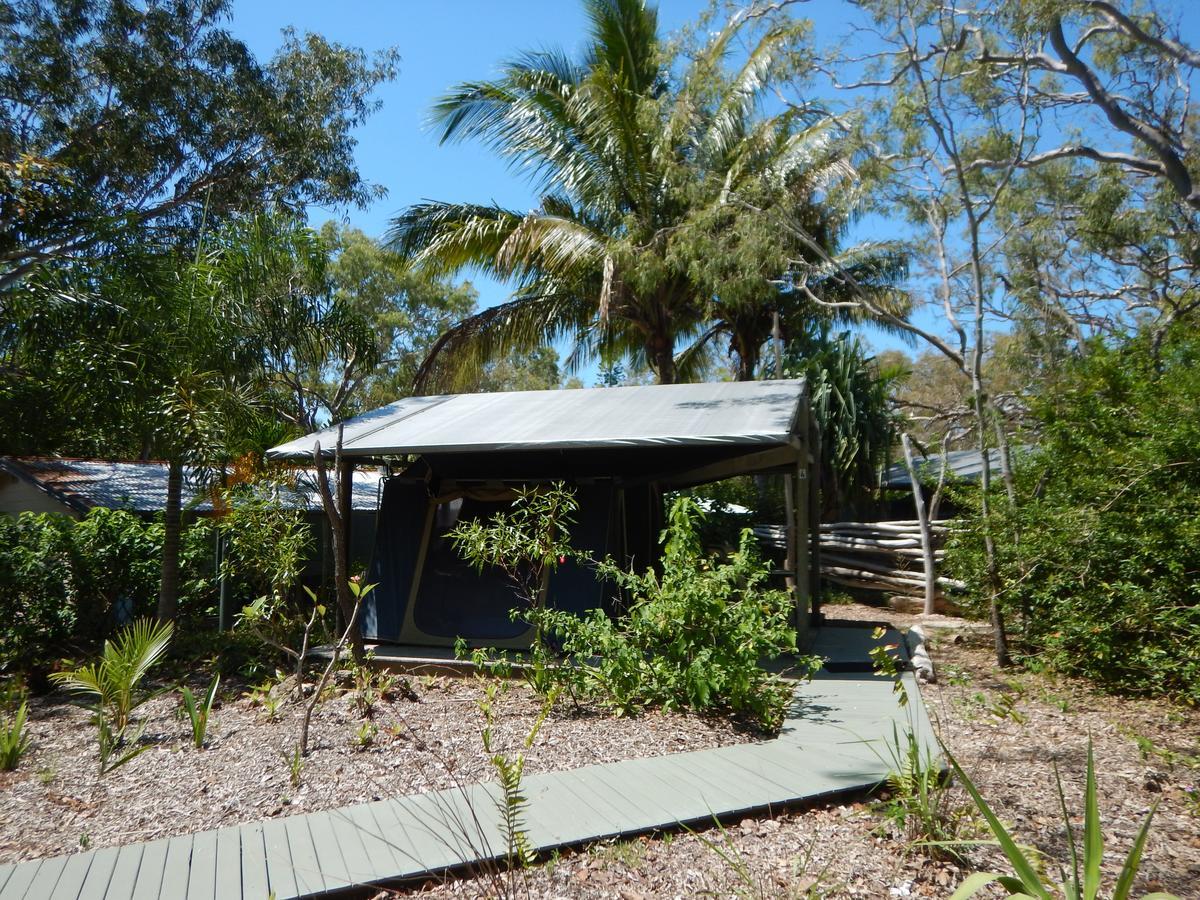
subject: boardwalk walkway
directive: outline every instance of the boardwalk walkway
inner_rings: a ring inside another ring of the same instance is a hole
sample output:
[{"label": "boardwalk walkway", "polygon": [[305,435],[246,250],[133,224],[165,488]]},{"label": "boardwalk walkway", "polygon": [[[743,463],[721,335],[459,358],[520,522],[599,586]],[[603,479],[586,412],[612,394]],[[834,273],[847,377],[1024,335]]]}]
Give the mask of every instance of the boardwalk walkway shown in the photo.
[{"label": "boardwalk walkway", "polygon": [[[504,856],[504,845],[496,807],[497,787],[483,784],[208,831],[150,842],[0,866],[0,900],[140,900],[159,897],[183,900],[221,900],[304,897],[343,892]],[[829,654],[836,662],[800,690],[779,737],[770,741],[598,765],[526,777],[523,787],[529,802],[525,817],[528,839],[539,851],[694,823],[813,801],[827,795],[871,787],[886,776],[886,747],[898,726],[931,741],[929,723],[912,675],[904,675],[911,702],[901,709],[889,681],[862,670],[863,639],[847,630],[829,629]]]}]

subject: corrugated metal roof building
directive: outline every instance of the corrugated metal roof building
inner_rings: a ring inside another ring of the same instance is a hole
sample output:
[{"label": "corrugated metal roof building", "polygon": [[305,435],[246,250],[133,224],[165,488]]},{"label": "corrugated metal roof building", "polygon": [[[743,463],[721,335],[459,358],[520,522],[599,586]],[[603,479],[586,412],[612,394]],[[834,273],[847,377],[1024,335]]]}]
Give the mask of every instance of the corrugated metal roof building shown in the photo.
[{"label": "corrugated metal roof building", "polygon": [[[16,515],[22,512],[56,512],[78,517],[95,508],[125,509],[143,515],[151,515],[165,510],[167,490],[168,464],[161,461],[115,461],[45,457],[9,458],[0,458],[0,514]],[[377,508],[380,475],[375,471],[361,470],[355,473],[353,503],[356,512],[372,512]],[[284,492],[283,499],[288,505],[309,509],[321,509],[312,470],[297,471],[297,490]],[[202,515],[212,514],[212,500],[189,470],[185,469],[184,507]]]}]

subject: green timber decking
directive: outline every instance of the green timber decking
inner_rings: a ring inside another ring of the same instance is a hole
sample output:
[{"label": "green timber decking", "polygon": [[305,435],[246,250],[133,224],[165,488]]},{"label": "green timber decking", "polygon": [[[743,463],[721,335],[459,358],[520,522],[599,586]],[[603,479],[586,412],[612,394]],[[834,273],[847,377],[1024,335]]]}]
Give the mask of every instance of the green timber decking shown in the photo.
[{"label": "green timber decking", "polygon": [[[140,900],[159,897],[198,900],[290,898],[336,893],[441,871],[504,855],[496,805],[497,786],[478,784],[164,839],[0,866],[0,900]],[[933,737],[914,676],[903,675],[911,702],[901,708],[889,680],[865,671],[823,671],[799,689],[780,736],[768,741],[598,765],[525,777],[522,788],[529,801],[524,820],[530,844],[542,850],[775,809],[874,786],[887,775],[886,747],[893,737],[893,727],[910,728],[932,748]],[[866,630],[829,629],[831,656],[865,661]]]}]

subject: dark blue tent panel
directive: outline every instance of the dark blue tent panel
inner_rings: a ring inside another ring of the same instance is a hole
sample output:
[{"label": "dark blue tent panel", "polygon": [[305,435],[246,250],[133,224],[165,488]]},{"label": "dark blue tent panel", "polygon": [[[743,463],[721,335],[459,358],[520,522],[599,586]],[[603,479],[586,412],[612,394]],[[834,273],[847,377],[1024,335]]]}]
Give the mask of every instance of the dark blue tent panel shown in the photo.
[{"label": "dark blue tent panel", "polygon": [[369,566],[367,583],[377,585],[363,604],[363,633],[368,639],[385,642],[399,641],[413,580],[416,575],[422,534],[425,530],[429,500],[425,483],[392,477],[385,481],[375,535],[375,546]]}]

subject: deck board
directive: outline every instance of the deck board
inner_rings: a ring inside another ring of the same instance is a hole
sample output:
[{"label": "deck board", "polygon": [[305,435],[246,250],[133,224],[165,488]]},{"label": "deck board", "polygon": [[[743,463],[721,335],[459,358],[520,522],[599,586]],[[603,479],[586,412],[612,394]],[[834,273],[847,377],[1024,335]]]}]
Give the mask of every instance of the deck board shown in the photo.
[{"label": "deck board", "polygon": [[346,863],[334,832],[329,814],[324,811],[295,818],[301,819],[307,823],[316,851],[316,855],[321,874],[327,885],[326,890],[334,890],[346,887],[353,883],[348,876]]},{"label": "deck board", "polygon": [[59,856],[45,861],[38,869],[33,879],[26,887],[21,896],[33,898],[47,898],[51,896],[58,882],[60,876],[71,857],[67,856]]},{"label": "deck board", "polygon": [[225,897],[240,897],[245,894],[242,885],[243,856],[252,857],[254,852],[248,847],[243,854],[241,827],[221,827],[216,833],[216,854],[214,878],[215,900],[220,900]]},{"label": "deck board", "polygon": [[[271,895],[280,900],[334,893],[356,885],[383,884],[503,856],[505,845],[496,784],[469,785],[114,848],[0,866],[0,900],[63,898],[69,900],[256,900]],[[902,676],[911,701],[901,708],[890,682],[854,665],[871,645],[864,635],[838,629],[831,646],[841,666],[822,672],[801,688],[776,739],[527,776],[521,788],[529,801],[523,818],[529,840],[539,851],[778,808],[876,784],[886,776],[889,743],[910,728],[933,753],[938,748],[913,675]]]},{"label": "deck board", "polygon": [[107,893],[120,851],[120,847],[110,847],[97,850],[94,854],[86,875],[76,894],[77,897],[100,895]]},{"label": "deck board", "polygon": [[571,791],[577,799],[578,808],[588,810],[603,822],[602,828],[606,829],[601,835],[620,833],[627,816],[609,793],[596,791],[587,779],[579,777],[576,769],[563,772],[556,773],[558,782]]},{"label": "deck board", "polygon": [[169,839],[163,838],[143,845],[143,851],[139,860],[135,883],[130,886],[132,900],[154,900],[159,897],[166,866],[166,861],[170,843]]},{"label": "deck board", "polygon": [[134,890],[143,858],[149,845],[136,843],[122,846],[119,850],[105,895],[110,900],[132,900]]},{"label": "deck board", "polygon": [[[296,880],[296,892],[298,896],[307,896],[324,892],[328,889],[307,821],[307,816],[301,815],[287,816],[280,820],[285,828],[291,853],[291,864]],[[284,896],[277,893],[277,897]]]},{"label": "deck board", "polygon": [[344,861],[347,880],[353,884],[367,884],[378,877],[378,870],[366,850],[360,828],[345,810],[334,810],[328,814],[327,819],[331,827]]},{"label": "deck board", "polygon": [[29,887],[33,882],[42,867],[49,860],[33,860],[28,862],[17,864],[5,883],[4,888],[0,890],[0,900],[23,900]]},{"label": "deck board", "polygon": [[69,857],[58,878],[53,890],[48,896],[50,900],[78,900],[81,889],[95,857],[93,853],[84,852],[75,854]]},{"label": "deck board", "polygon": [[186,896],[188,900],[216,900],[217,832],[213,831],[196,832],[193,843]]},{"label": "deck board", "polygon": [[300,895],[286,827],[283,819],[269,819],[262,822],[269,891],[279,898]]},{"label": "deck board", "polygon": [[264,832],[264,827],[260,822],[241,826],[240,833],[241,857],[240,862],[241,874],[241,897],[268,897],[270,892]]},{"label": "deck board", "polygon": [[189,883],[191,863],[191,855],[194,838],[193,834],[170,838],[167,844],[158,896],[162,900],[185,900]]}]

